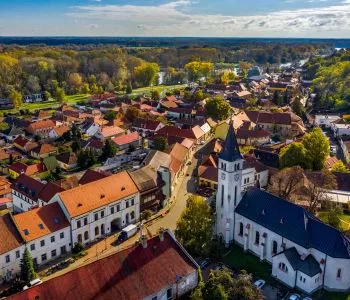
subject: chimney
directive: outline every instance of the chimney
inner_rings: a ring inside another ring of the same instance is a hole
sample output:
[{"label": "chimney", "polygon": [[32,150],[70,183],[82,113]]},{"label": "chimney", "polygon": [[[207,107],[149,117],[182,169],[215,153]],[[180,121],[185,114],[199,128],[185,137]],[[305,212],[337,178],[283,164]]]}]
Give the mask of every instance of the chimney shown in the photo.
[{"label": "chimney", "polygon": [[164,236],[165,230],[162,226],[159,230],[159,238],[162,243],[164,240]]},{"label": "chimney", "polygon": [[140,238],[139,243],[140,241],[140,243],[143,247],[145,250],[147,247],[147,239],[146,235],[142,235]]}]

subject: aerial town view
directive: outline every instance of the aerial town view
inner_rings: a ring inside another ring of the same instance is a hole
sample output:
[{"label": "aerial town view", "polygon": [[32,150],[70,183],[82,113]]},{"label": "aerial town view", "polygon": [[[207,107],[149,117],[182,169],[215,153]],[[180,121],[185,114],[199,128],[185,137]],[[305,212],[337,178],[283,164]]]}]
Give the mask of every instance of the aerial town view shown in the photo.
[{"label": "aerial town view", "polygon": [[61,0],[0,0],[0,299],[23,300],[263,300],[350,300],[350,0],[216,0]]}]

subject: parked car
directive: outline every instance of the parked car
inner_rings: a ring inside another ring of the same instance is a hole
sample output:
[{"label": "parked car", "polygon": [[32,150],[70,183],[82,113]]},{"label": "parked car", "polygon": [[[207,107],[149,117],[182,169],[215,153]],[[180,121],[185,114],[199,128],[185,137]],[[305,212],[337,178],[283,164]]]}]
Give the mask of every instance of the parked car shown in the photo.
[{"label": "parked car", "polygon": [[331,144],[330,149],[331,154],[336,155],[337,153],[337,146],[333,145],[332,146]]},{"label": "parked car", "polygon": [[295,294],[290,295],[288,299],[289,300],[300,300],[301,298],[302,297],[298,294],[294,293]]},{"label": "parked car", "polygon": [[27,290],[28,289],[31,287],[38,285],[42,283],[41,279],[37,278],[38,279],[35,279],[29,282],[29,284],[23,287],[23,290]]},{"label": "parked car", "polygon": [[264,280],[260,279],[256,281],[255,280],[254,284],[258,289],[262,289],[264,286],[266,282]]},{"label": "parked car", "polygon": [[207,267],[211,262],[210,258],[206,258],[202,260],[199,262],[199,265],[202,269]]},{"label": "parked car", "polygon": [[303,300],[312,300],[312,298],[308,297],[303,297]]}]

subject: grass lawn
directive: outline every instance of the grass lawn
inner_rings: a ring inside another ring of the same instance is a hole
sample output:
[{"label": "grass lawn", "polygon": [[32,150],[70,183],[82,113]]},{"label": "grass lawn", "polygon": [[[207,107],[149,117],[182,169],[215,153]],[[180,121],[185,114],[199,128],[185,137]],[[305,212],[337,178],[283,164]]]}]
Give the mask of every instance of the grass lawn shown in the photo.
[{"label": "grass lawn", "polygon": [[172,85],[170,86],[162,85],[150,87],[146,87],[135,89],[133,91],[131,95],[132,96],[136,96],[142,94],[151,94],[152,89],[153,90],[156,90],[160,92],[160,93],[163,92],[170,91],[174,89],[182,89],[188,86],[186,85],[188,84],[180,84],[178,85]]},{"label": "grass lawn", "polygon": [[238,270],[245,270],[249,273],[252,273],[255,278],[261,278],[267,281],[272,281],[271,272],[272,266],[265,262],[260,262],[260,259],[248,252],[244,253],[243,249],[237,245],[233,245],[231,252],[225,257],[224,256],[223,262],[228,266],[233,269]]},{"label": "grass lawn", "polygon": [[[350,230],[350,214],[343,214],[340,216],[342,229],[343,230],[345,231]],[[318,213],[318,218],[320,218],[323,222],[328,223],[327,212],[325,211],[323,212]]]}]

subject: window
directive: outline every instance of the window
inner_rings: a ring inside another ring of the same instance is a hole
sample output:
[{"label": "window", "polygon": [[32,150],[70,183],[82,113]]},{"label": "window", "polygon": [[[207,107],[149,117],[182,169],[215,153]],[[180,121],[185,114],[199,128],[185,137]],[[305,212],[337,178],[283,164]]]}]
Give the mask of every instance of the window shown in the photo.
[{"label": "window", "polygon": [[279,265],[279,269],[287,273],[288,271],[288,269],[286,265],[282,262],[280,262]]},{"label": "window", "polygon": [[10,261],[10,255],[6,255],[5,258],[6,263],[9,263]]},{"label": "window", "polygon": [[40,243],[41,247],[44,247],[45,245],[45,240],[41,240]]},{"label": "window", "polygon": [[272,255],[278,254],[277,253],[277,251],[278,245],[276,241],[273,241],[272,248]]},{"label": "window", "polygon": [[78,234],[78,243],[82,243],[82,235],[80,234]]},{"label": "window", "polygon": [[222,192],[221,197],[221,206],[223,206],[224,202],[224,185],[222,185],[222,189],[221,194]]},{"label": "window", "polygon": [[131,200],[131,205],[134,206],[134,199]]},{"label": "window", "polygon": [[31,244],[30,246],[30,250],[33,251],[35,250],[35,244]]},{"label": "window", "polygon": [[101,218],[105,217],[104,216],[104,211],[101,211]]},{"label": "window", "polygon": [[120,211],[120,207],[119,203],[116,207],[117,212],[119,212]]},{"label": "window", "polygon": [[88,223],[88,218],[86,216],[84,219],[84,225],[87,225]]},{"label": "window", "polygon": [[51,236],[51,243],[54,243],[55,241],[55,236]]},{"label": "window", "polygon": [[57,252],[55,248],[54,250],[51,251],[51,257],[56,257],[57,256]]},{"label": "window", "polygon": [[95,236],[99,235],[99,228],[97,225],[95,228]]},{"label": "window", "polygon": [[167,299],[173,299],[172,294],[172,288],[169,288],[167,291]]},{"label": "window", "polygon": [[111,207],[110,210],[111,214],[114,214],[114,207]]},{"label": "window", "polygon": [[80,228],[81,226],[81,220],[78,220],[77,223],[77,228]]},{"label": "window", "polygon": [[44,254],[41,255],[41,259],[43,262],[47,260],[47,256],[45,252]]},{"label": "window", "polygon": [[88,240],[89,238],[89,234],[87,230],[84,234],[84,240]]},{"label": "window", "polygon": [[66,246],[61,246],[60,250],[61,248],[61,255],[67,254],[66,253]]},{"label": "window", "polygon": [[131,219],[134,219],[135,217],[135,212],[133,210],[130,215]]},{"label": "window", "polygon": [[240,222],[239,233],[240,236],[243,236],[243,233],[244,227],[242,222]]},{"label": "window", "polygon": [[64,232],[61,232],[60,235],[60,239],[63,239],[64,237]]},{"label": "window", "polygon": [[96,212],[94,215],[94,220],[97,221],[98,219],[98,214]]},{"label": "window", "polygon": [[129,201],[126,201],[126,208],[130,207],[129,206]]},{"label": "window", "polygon": [[255,239],[255,244],[258,245],[259,245],[260,238],[260,234],[257,230],[256,232]]},{"label": "window", "polygon": [[341,271],[343,271],[339,268],[337,271],[337,279],[341,278]]},{"label": "window", "polygon": [[234,193],[234,204],[236,207],[237,195],[237,186],[235,186]]},{"label": "window", "polygon": [[20,258],[20,251],[18,249],[16,252],[16,258]]}]

